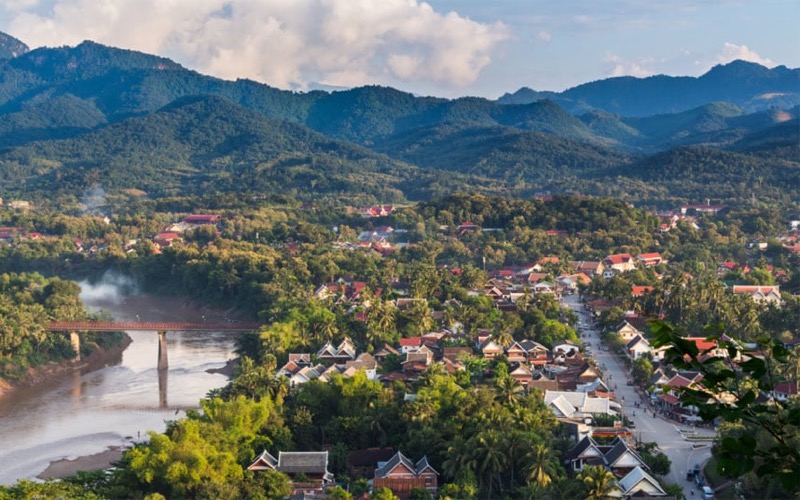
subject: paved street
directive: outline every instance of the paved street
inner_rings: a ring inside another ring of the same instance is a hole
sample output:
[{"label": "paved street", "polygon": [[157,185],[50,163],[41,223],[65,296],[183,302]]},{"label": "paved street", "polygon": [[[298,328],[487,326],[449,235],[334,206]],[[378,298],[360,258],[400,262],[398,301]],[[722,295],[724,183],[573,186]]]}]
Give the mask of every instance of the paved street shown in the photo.
[{"label": "paved street", "polygon": [[[692,498],[692,489],[697,496],[698,488],[694,483],[686,480],[686,471],[696,463],[702,464],[710,458],[710,442],[702,442],[708,446],[694,450],[691,443],[683,438],[684,434],[696,431],[698,435],[713,436],[715,431],[705,428],[695,429],[689,426],[674,423],[659,417],[653,417],[653,410],[645,411],[646,403],[635,391],[635,387],[626,385],[629,378],[626,368],[609,352],[600,350],[600,339],[598,331],[589,320],[589,313],[584,310],[577,294],[564,297],[563,302],[577,312],[584,329],[581,333],[585,335],[583,341],[590,344],[594,357],[604,373],[606,383],[613,389],[624,408],[625,415],[635,423],[634,436],[644,442],[656,442],[661,450],[668,456],[672,463],[671,472],[666,478],[666,482],[680,484],[684,489],[685,494],[688,499]],[[641,408],[636,408],[634,404],[638,400]]]}]

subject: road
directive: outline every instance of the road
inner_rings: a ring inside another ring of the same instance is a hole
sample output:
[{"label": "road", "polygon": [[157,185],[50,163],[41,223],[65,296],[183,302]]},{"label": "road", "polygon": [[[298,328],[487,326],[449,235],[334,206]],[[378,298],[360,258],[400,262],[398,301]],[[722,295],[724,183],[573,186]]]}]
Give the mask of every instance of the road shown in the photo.
[{"label": "road", "polygon": [[[656,442],[663,453],[668,456],[672,464],[671,471],[665,478],[666,482],[681,485],[687,498],[692,498],[692,490],[699,491],[697,486],[686,478],[687,469],[697,463],[702,464],[711,457],[710,444],[698,449],[693,449],[692,442],[685,440],[684,435],[694,432],[701,436],[715,436],[715,431],[705,428],[695,428],[675,423],[659,417],[653,417],[653,411],[645,411],[645,403],[635,391],[635,386],[627,386],[630,377],[625,366],[616,359],[610,352],[601,350],[599,330],[591,322],[589,313],[584,310],[578,295],[564,296],[563,303],[571,308],[578,314],[579,322],[583,327],[584,343],[589,343],[597,364],[603,371],[606,383],[614,390],[626,416],[635,423],[634,436],[644,442]],[[635,401],[639,401],[641,408],[635,408]]]}]

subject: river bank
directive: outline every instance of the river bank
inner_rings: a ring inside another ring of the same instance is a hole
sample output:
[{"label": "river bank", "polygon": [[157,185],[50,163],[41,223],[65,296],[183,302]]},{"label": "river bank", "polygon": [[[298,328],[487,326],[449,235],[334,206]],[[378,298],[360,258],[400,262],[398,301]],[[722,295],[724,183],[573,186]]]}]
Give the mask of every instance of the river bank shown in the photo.
[{"label": "river bank", "polygon": [[120,362],[124,350],[131,344],[132,340],[126,333],[119,344],[108,349],[98,346],[89,356],[79,360],[73,360],[61,362],[51,362],[35,367],[29,368],[21,379],[17,381],[0,380],[0,402],[12,396],[21,390],[48,383],[56,380],[65,375],[78,372],[85,373],[103,368]]},{"label": "river bank", "polygon": [[122,447],[118,446],[110,446],[108,449],[102,452],[84,456],[73,459],[63,459],[50,462],[50,465],[36,477],[43,480],[60,479],[67,477],[73,476],[79,472],[103,470],[110,468],[113,464],[121,459],[124,451]]}]

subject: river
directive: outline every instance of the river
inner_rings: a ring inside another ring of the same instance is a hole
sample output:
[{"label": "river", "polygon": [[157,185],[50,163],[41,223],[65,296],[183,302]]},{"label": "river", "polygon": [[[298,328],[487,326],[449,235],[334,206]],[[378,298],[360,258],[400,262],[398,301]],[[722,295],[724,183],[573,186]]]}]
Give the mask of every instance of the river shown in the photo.
[{"label": "river", "polygon": [[[183,417],[185,409],[198,407],[198,401],[212,389],[224,386],[227,381],[225,375],[208,373],[208,369],[220,369],[234,356],[234,335],[229,333],[167,333],[169,369],[160,381],[157,367],[158,337],[155,332],[128,332],[133,341],[123,352],[121,358],[113,361],[103,368],[85,373],[68,374],[59,379],[19,391],[0,402],[0,484],[11,484],[22,478],[33,478],[46,469],[51,462],[66,458],[70,459],[102,452],[111,447],[124,447],[139,439],[145,439],[147,430],[163,432],[167,421]],[[225,313],[200,307],[179,299],[140,295],[124,297],[82,284],[82,301],[88,308],[108,310],[118,321],[160,321],[223,322]]]}]

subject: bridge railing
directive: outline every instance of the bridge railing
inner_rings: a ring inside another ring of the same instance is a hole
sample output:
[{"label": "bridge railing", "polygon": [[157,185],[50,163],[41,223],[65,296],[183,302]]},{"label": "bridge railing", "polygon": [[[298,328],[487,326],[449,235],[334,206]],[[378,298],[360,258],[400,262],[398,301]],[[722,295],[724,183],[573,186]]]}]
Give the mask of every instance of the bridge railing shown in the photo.
[{"label": "bridge railing", "polygon": [[263,324],[255,323],[229,322],[225,323],[167,322],[78,322],[62,321],[49,323],[48,330],[56,332],[91,331],[95,332],[100,331],[206,331],[211,332],[215,331],[238,332],[258,331]]}]

